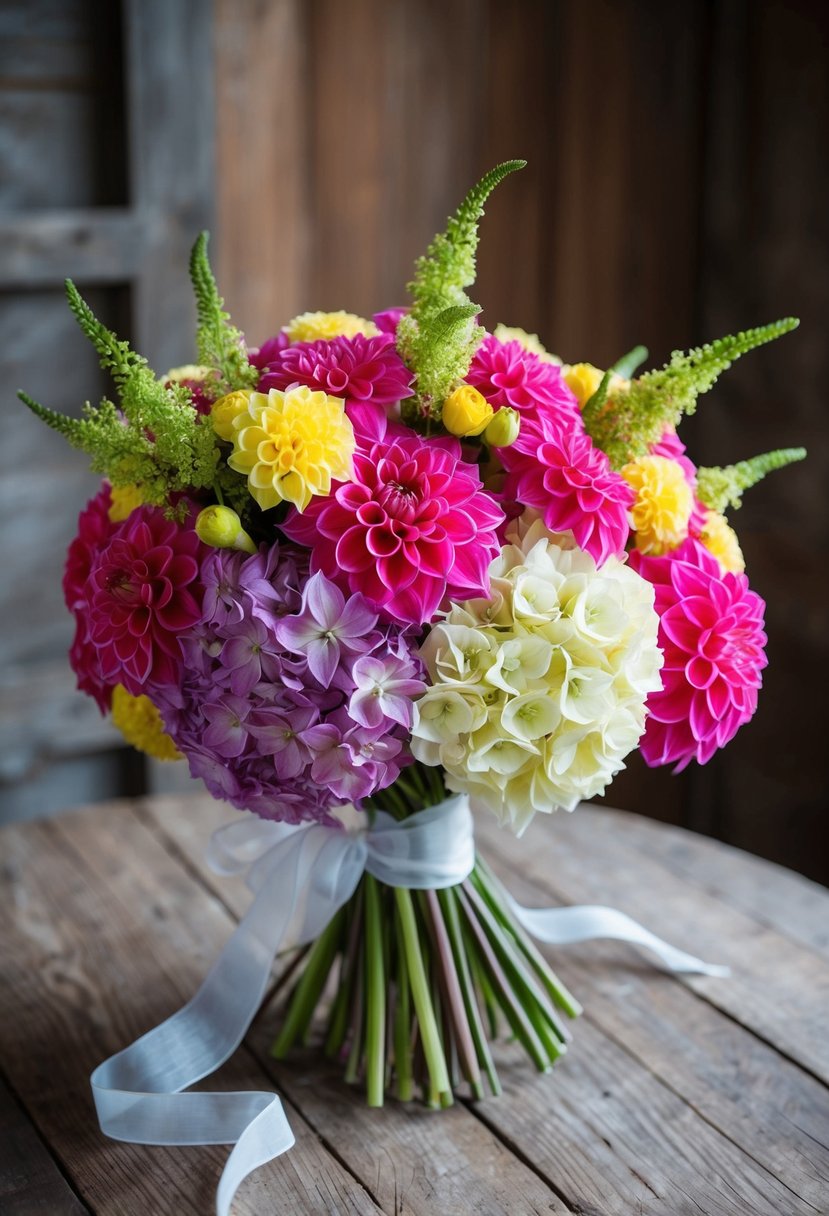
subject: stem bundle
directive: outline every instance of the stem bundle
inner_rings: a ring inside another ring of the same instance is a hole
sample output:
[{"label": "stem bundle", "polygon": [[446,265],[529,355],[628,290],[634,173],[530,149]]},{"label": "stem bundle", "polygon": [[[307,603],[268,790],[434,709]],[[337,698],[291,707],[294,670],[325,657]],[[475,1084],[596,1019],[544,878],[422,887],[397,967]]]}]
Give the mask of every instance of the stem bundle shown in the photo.
[{"label": "stem bundle", "polygon": [[[581,1010],[512,914],[499,882],[480,859],[464,883],[437,891],[418,891],[388,886],[366,873],[349,901],[310,948],[304,968],[290,995],[282,1027],[271,1051],[282,1059],[295,1043],[307,1041],[317,1009],[333,980],[336,992],[328,1008],[324,1042],[326,1055],[343,1063],[347,1082],[364,1084],[369,1106],[382,1106],[387,1092],[410,1101],[418,1090],[428,1106],[449,1106],[461,1078],[474,1099],[484,1098],[484,1077],[493,1095],[501,1090],[489,1043],[504,1022],[540,1071],[547,1071],[566,1048],[569,1036],[560,1015],[576,1016]],[[399,818],[446,797],[429,771],[415,767],[394,784]]]}]

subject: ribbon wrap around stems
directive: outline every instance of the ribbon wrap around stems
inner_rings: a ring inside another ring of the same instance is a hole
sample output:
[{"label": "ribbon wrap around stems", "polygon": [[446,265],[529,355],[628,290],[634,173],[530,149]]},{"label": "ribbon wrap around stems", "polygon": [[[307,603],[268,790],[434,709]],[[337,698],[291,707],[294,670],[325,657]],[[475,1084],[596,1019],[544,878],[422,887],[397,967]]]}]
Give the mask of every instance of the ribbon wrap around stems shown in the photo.
[{"label": "ribbon wrap around stems", "polygon": [[[237,1187],[250,1172],[290,1148],[295,1141],[278,1096],[269,1092],[181,1092],[216,1070],[239,1046],[262,1002],[278,950],[313,942],[355,891],[364,871],[391,886],[428,890],[454,886],[470,876],[475,859],[472,817],[466,796],[456,796],[400,822],[380,812],[369,829],[355,833],[322,825],[292,826],[244,817],[213,834],[207,860],[220,875],[246,872],[254,900],[195,996],[178,1012],[96,1068],[90,1079],[101,1130],[115,1139],[137,1143],[167,1145],[233,1143],[215,1198],[217,1216],[228,1216]],[[671,971],[721,975],[727,972],[673,948],[615,909],[599,907],[526,909],[506,895],[511,911],[527,931],[543,941],[563,944],[595,938],[614,938],[650,948]]]}]

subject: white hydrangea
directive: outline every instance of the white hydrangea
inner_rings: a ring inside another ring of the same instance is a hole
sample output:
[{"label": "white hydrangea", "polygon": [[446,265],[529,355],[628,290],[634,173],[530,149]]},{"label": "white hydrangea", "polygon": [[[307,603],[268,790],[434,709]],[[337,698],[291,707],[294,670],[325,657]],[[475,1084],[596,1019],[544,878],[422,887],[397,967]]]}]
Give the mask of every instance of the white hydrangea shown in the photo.
[{"label": "white hydrangea", "polygon": [[657,646],[658,621],[652,585],[618,559],[609,559],[598,571],[592,558],[574,545],[571,535],[551,534],[538,519],[526,512],[506,536],[508,542],[490,568],[491,597],[453,605],[445,620],[432,628],[421,650],[432,684],[415,705],[412,750],[418,760],[445,768],[447,787],[490,809],[520,834],[537,811],[573,810],[578,802],[603,792],[644,732],[646,696],[660,688],[661,653]]}]

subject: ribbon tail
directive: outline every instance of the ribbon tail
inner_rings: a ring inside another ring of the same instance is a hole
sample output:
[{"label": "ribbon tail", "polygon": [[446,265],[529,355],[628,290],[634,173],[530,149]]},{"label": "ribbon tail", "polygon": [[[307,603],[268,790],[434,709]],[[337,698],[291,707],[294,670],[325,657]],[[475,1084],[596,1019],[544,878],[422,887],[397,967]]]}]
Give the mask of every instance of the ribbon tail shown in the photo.
[{"label": "ribbon tail", "polygon": [[509,906],[521,925],[535,938],[549,944],[566,945],[592,939],[612,939],[640,946],[654,953],[667,970],[674,973],[698,974],[724,978],[731,974],[728,967],[708,963],[669,944],[617,909],[601,906],[579,906],[535,909],[523,907],[505,891]]},{"label": "ribbon tail", "polygon": [[364,848],[356,848],[346,835],[311,827],[279,843],[258,864],[257,890],[251,905],[193,998],[182,1009],[95,1069],[90,1082],[102,1132],[116,1139],[144,1144],[235,1144],[223,1171],[217,1196],[217,1216],[228,1216],[237,1186],[251,1171],[290,1148],[295,1141],[277,1094],[266,1092],[181,1092],[216,1070],[238,1048],[262,1002],[275,956],[287,935],[295,945],[314,938],[353,893],[364,867]]}]

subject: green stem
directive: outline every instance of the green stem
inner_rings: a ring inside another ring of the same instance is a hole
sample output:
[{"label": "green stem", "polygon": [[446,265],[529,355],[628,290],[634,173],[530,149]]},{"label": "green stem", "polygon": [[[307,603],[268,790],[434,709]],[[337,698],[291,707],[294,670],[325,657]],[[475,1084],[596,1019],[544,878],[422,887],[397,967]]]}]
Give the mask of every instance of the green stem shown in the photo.
[{"label": "green stem", "polygon": [[349,904],[350,916],[346,946],[343,955],[337,992],[332,1005],[328,1031],[324,1048],[326,1055],[332,1058],[339,1054],[343,1046],[348,1028],[348,1018],[352,1005],[352,997],[357,967],[357,958],[362,930],[363,912],[363,887],[361,883]]},{"label": "green stem", "polygon": [[446,1062],[429,990],[421,949],[411,893],[408,889],[394,887],[410,984],[431,1083],[439,1096],[451,1092]]},{"label": "green stem", "polygon": [[[452,889],[444,889],[437,893],[443,913],[444,921],[454,956],[458,981],[461,991],[468,1023],[478,1060],[486,1072],[492,1092],[496,1095],[501,1091],[500,1084],[484,1030],[477,1001],[475,997],[469,961],[462,937],[456,898]],[[478,1074],[478,1088],[470,1082],[475,1099],[484,1097]]]},{"label": "green stem", "polygon": [[544,1047],[527,1013],[516,997],[512,985],[507,978],[484,931],[477,918],[466,891],[459,887],[456,892],[466,918],[466,923],[479,946],[481,958],[494,984],[495,995],[515,1035],[522,1043],[539,1071],[549,1071],[550,1063]]},{"label": "green stem", "polygon": [[351,1043],[344,1076],[346,1083],[356,1083],[363,1055],[364,1039],[364,983],[365,979],[364,966],[364,952],[358,951],[351,1017]]},{"label": "green stem", "polygon": [[464,893],[474,908],[479,924],[487,936],[505,972],[509,984],[519,1001],[522,1008],[545,1047],[552,1063],[565,1049],[567,1033],[560,1022],[546,995],[538,986],[526,967],[514,941],[505,933],[474,886],[467,881],[464,885]]},{"label": "green stem", "polygon": [[402,939],[402,932],[399,911],[395,903],[394,911],[395,939],[398,945],[396,963],[396,997],[394,1015],[394,1055],[397,1084],[397,1096],[402,1101],[412,1100],[414,1090],[411,1033],[412,1017],[408,973]]},{"label": "green stem", "polygon": [[471,877],[489,906],[502,925],[512,934],[552,1000],[573,1019],[582,1013],[582,1007],[561,981],[527,933],[511,914],[503,901],[501,883],[485,862],[478,858]]},{"label": "green stem", "polygon": [[385,1026],[386,1002],[382,923],[379,887],[376,879],[368,872],[365,876],[365,921],[366,983],[366,1076],[367,1100],[370,1107],[382,1107],[384,1098],[385,1048]]},{"label": "green stem", "polygon": [[460,1066],[475,1098],[484,1097],[476,1049],[462,993],[456,962],[442,908],[437,892],[430,890],[422,893],[437,953],[438,973],[442,983],[444,1003],[454,1034]]},{"label": "green stem", "polygon": [[340,909],[334,916],[311,949],[306,966],[293,992],[285,1020],[270,1052],[276,1059],[283,1059],[298,1037],[302,1036],[310,1024],[312,1016],[331,968],[340,943],[344,911]]}]

